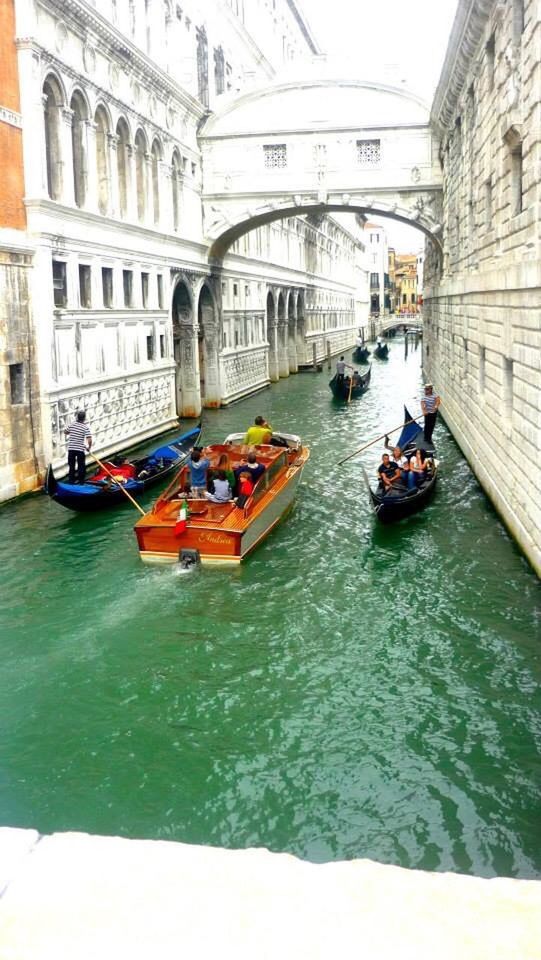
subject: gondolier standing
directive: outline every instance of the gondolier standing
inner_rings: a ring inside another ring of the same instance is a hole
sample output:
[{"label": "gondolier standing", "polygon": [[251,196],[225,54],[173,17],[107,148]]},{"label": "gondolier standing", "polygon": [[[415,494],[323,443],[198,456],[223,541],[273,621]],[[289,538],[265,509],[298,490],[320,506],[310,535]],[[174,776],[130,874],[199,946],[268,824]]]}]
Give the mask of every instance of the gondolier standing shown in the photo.
[{"label": "gondolier standing", "polygon": [[421,400],[421,406],[424,417],[424,438],[427,443],[431,442],[433,432],[436,421],[438,409],[440,405],[440,397],[433,392],[433,385],[429,383],[425,385],[424,392],[424,396]]},{"label": "gondolier standing", "polygon": [[[67,445],[69,474],[68,479],[68,483],[73,484],[78,483],[83,485],[85,477],[85,454],[86,450],[90,451],[92,444],[91,430],[86,422],[86,414],[84,410],[79,410],[76,415],[76,419],[66,428],[64,432],[68,438]],[[77,469],[77,481],[76,478],[76,467]]]}]

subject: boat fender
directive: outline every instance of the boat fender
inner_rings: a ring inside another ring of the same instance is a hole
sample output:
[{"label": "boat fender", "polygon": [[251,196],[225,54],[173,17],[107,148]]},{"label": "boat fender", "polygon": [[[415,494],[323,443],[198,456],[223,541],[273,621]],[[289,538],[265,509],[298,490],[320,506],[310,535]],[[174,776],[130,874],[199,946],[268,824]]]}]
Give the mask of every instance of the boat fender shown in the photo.
[{"label": "boat fender", "polygon": [[201,561],[199,551],[195,549],[188,549],[186,548],[179,551],[179,560],[180,566],[184,569],[190,569],[195,566],[199,565]]}]

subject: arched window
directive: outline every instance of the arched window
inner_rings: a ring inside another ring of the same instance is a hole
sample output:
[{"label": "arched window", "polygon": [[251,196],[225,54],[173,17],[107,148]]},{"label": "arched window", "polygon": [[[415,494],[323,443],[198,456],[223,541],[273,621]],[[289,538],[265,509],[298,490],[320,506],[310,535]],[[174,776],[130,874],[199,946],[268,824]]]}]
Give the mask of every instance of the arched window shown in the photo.
[{"label": "arched window", "polygon": [[162,152],[161,147],[158,141],[154,140],[152,147],[152,188],[154,224],[158,225],[160,221],[160,185],[159,180],[160,164],[162,156]]},{"label": "arched window", "polygon": [[72,96],[70,106],[72,113],[72,145],[73,167],[74,193],[75,204],[81,208],[85,205],[87,185],[87,175],[85,126],[88,116],[86,105],[82,94],[77,91]]},{"label": "arched window", "polygon": [[61,172],[60,127],[60,112],[63,100],[60,88],[56,80],[51,76],[45,82],[43,88],[44,120],[46,161],[47,191],[50,198],[54,200],[60,200],[62,191]]},{"label": "arched window", "polygon": [[124,220],[128,214],[129,171],[128,159],[129,161],[129,130],[126,122],[123,118],[119,118],[116,129],[117,141],[117,171],[120,215]]},{"label": "arched window", "polygon": [[147,205],[146,196],[146,142],[145,137],[142,131],[138,130],[135,137],[135,155],[136,177],[137,201],[137,210],[139,222],[143,222],[145,218]]},{"label": "arched window", "polygon": [[106,215],[109,211],[109,174],[108,151],[108,139],[109,128],[107,115],[105,109],[100,105],[96,111],[94,119],[96,127],[96,163],[98,195],[98,207],[99,211],[102,215]]},{"label": "arched window", "polygon": [[173,223],[173,228],[176,233],[179,227],[180,198],[181,178],[181,165],[180,156],[175,149],[172,159],[171,185],[172,193]]}]

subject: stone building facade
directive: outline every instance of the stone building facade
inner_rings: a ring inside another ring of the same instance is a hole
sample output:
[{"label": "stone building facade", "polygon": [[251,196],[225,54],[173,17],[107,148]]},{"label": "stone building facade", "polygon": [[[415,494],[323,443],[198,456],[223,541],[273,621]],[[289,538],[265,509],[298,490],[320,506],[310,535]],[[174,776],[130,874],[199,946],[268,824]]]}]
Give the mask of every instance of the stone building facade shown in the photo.
[{"label": "stone building facade", "polygon": [[[197,416],[202,407],[231,402],[312,361],[313,341],[319,356],[352,344],[367,298],[362,239],[356,225],[347,230],[337,220],[294,217],[241,238],[216,271],[209,267],[201,198],[202,161],[197,132],[204,118],[224,100],[257,83],[272,82],[284,64],[319,51],[294,0],[245,4],[236,0],[187,0],[180,5],[163,0],[14,0],[6,32],[12,51],[12,81],[20,87],[3,107],[17,111],[16,137],[20,155],[10,154],[10,166],[19,178],[18,247],[4,282],[10,286],[3,303],[14,331],[26,323],[26,401],[32,384],[36,409],[23,409],[26,442],[7,387],[8,366],[19,363],[17,349],[4,354],[3,412],[13,422],[20,448],[1,450],[8,472],[0,475],[0,499],[34,485],[47,462],[65,464],[64,428],[77,408],[86,408],[98,452],[107,453],[176,425],[177,416]],[[15,304],[26,316],[15,322]],[[13,456],[22,464],[14,471]],[[2,208],[0,222],[8,228]]]},{"label": "stone building facade", "polygon": [[430,251],[425,263],[424,294],[424,367],[442,395],[444,415],[485,490],[538,573],[541,573],[541,476],[539,469],[541,430],[541,16],[538,0],[460,0],[445,64],[432,108],[432,124],[439,130],[444,181],[443,262]]}]

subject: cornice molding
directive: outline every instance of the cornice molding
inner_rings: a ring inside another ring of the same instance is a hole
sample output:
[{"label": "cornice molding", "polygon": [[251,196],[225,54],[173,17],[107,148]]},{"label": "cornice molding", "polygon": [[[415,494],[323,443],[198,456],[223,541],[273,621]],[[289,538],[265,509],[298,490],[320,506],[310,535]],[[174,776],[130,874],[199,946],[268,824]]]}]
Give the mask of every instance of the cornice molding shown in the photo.
[{"label": "cornice molding", "polygon": [[458,6],[440,79],[434,98],[431,114],[431,122],[440,133],[450,128],[456,107],[464,87],[467,77],[479,48],[487,24],[498,0],[459,0]]},{"label": "cornice molding", "polygon": [[174,81],[96,10],[82,0],[42,0],[42,5],[62,21],[69,24],[70,28],[85,40],[93,39],[99,41],[100,48],[105,55],[115,59],[122,65],[129,64],[131,73],[146,82],[151,81],[155,90],[161,92],[165,99],[172,97],[179,101],[183,108],[196,116],[199,120],[207,113],[207,109],[195,98]]}]

